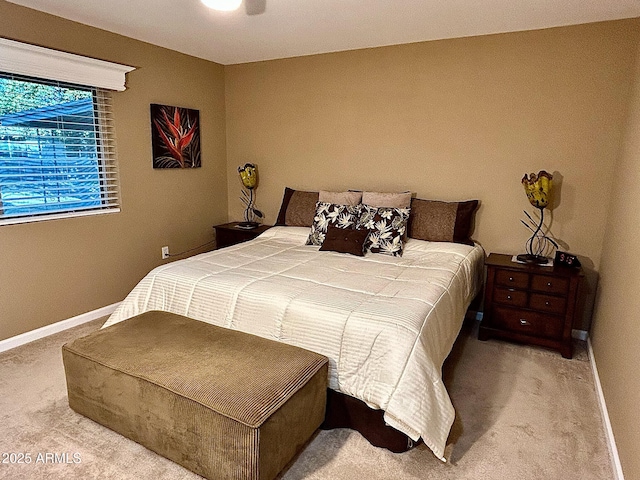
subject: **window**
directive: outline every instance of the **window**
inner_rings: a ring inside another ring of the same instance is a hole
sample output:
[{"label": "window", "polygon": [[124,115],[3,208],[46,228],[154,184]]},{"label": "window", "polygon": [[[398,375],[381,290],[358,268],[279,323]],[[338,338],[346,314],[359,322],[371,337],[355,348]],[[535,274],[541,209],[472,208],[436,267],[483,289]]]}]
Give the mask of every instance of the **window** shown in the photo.
[{"label": "window", "polygon": [[109,94],[103,90],[0,73],[0,218],[5,219],[114,208],[118,207],[118,184],[110,117]]},{"label": "window", "polygon": [[0,225],[72,216],[119,211],[119,194],[114,132],[111,111],[111,90],[125,90],[125,74],[134,68],[20,43],[0,38]]}]

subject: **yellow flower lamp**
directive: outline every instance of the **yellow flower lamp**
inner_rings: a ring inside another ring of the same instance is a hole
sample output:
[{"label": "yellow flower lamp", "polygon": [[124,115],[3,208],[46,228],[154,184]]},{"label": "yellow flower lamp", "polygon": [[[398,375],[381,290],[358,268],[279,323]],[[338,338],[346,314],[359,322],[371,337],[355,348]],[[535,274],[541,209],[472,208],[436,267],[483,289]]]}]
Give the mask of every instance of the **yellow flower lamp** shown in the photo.
[{"label": "yellow flower lamp", "polygon": [[258,182],[258,175],[256,165],[247,162],[244,166],[239,166],[238,171],[243,187],[240,199],[245,206],[244,221],[238,224],[239,227],[249,229],[259,226],[258,218],[263,218],[263,213],[259,210],[255,208],[255,197],[254,190],[256,189]]},{"label": "yellow flower lamp", "polygon": [[525,227],[531,231],[532,235],[526,243],[526,254],[521,254],[516,257],[518,261],[535,264],[543,264],[548,262],[548,258],[543,254],[553,247],[558,247],[557,243],[543,232],[544,210],[549,204],[551,197],[553,176],[542,169],[538,174],[532,173],[529,176],[525,174],[521,181],[528,199],[531,205],[539,210],[539,221],[537,222],[525,211],[527,221],[521,220]]},{"label": "yellow flower lamp", "polygon": [[238,171],[240,175],[243,186],[249,189],[254,189],[257,185],[257,170],[254,164],[248,163],[241,167],[238,167]]}]

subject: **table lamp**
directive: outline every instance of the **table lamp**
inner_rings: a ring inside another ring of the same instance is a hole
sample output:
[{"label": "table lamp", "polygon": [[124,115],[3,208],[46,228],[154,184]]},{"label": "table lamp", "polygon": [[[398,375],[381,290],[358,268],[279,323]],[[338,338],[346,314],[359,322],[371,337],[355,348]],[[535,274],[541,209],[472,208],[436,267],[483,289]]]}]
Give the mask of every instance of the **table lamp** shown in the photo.
[{"label": "table lamp", "polygon": [[526,253],[517,255],[517,260],[521,262],[536,264],[543,264],[548,262],[548,258],[543,253],[552,245],[558,247],[557,243],[543,233],[544,210],[548,205],[551,199],[552,183],[553,176],[542,169],[538,174],[531,173],[529,177],[526,173],[521,182],[524,187],[526,194],[531,205],[539,210],[539,221],[537,222],[524,210],[527,220],[521,220],[525,227],[531,231],[532,235],[526,243]]},{"label": "table lamp", "polygon": [[245,206],[244,217],[244,222],[239,222],[238,227],[247,229],[256,228],[260,224],[255,220],[258,218],[263,218],[263,213],[254,207],[254,191],[257,186],[258,180],[258,175],[256,165],[247,162],[244,166],[239,166],[238,171],[243,187],[240,199]]}]

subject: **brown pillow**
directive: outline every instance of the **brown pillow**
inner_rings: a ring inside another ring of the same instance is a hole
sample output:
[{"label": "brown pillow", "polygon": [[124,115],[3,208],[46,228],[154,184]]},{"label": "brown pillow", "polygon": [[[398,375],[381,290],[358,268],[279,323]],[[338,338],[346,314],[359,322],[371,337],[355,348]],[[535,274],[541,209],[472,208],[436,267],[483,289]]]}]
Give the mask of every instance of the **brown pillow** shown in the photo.
[{"label": "brown pillow", "polygon": [[340,228],[347,229],[354,228],[360,217],[362,205],[343,205],[318,202],[316,205],[316,210],[312,226],[306,244],[309,245],[322,245],[325,238],[328,226],[332,225]]},{"label": "brown pillow", "polygon": [[285,226],[302,226],[311,227],[316,209],[316,204],[319,198],[319,192],[297,191],[286,187],[284,193],[283,199],[276,223],[276,225]]},{"label": "brown pillow", "polygon": [[471,237],[478,200],[474,200],[459,202],[448,202],[418,199],[413,198],[411,202],[411,210],[408,233],[409,237],[421,240],[434,241],[443,241],[473,245]]},{"label": "brown pillow", "polygon": [[368,230],[357,230],[345,229],[329,225],[323,242],[319,250],[322,251],[332,251],[342,253],[346,253],[358,256],[364,256],[364,245],[368,234]]}]

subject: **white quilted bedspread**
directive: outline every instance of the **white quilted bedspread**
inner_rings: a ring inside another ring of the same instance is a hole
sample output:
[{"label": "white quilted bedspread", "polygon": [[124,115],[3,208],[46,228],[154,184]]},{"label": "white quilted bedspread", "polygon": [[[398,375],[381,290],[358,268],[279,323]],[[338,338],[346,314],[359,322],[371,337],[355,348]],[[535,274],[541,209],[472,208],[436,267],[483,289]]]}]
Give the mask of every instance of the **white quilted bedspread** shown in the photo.
[{"label": "white quilted bedspread", "polygon": [[409,239],[403,257],[398,258],[380,254],[368,254],[362,258],[331,252],[320,252],[317,247],[304,245],[310,229],[297,227],[274,227],[252,241],[157,267],[144,277],[107,321],[103,328],[149,310],[169,311],[220,326],[239,330],[318,352],[330,358],[329,374],[330,388],[363,400],[371,407],[385,410],[385,422],[416,440],[421,437],[439,459],[443,459],[445,443],[454,419],[454,410],[441,377],[442,366],[458,334],[468,305],[479,290],[483,273],[484,252],[481,247],[442,242],[428,242]]}]

